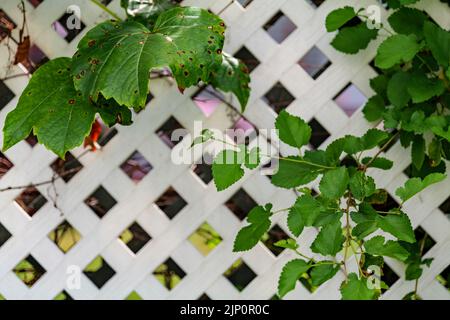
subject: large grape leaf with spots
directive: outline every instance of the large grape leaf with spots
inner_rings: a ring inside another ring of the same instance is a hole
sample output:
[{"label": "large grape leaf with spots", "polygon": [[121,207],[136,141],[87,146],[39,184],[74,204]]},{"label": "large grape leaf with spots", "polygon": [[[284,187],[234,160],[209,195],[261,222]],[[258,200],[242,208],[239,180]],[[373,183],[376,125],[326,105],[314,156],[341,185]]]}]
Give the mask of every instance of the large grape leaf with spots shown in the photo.
[{"label": "large grape leaf with spots", "polygon": [[153,69],[165,67],[170,67],[181,91],[201,81],[206,83],[210,81],[211,73],[216,67],[222,63],[222,49],[224,41],[225,25],[221,19],[205,10],[198,8],[179,7],[171,9],[159,15],[154,27],[151,31],[141,24],[133,21],[121,22],[108,21],[101,24],[90,31],[79,43],[78,50],[73,59],[73,71],[75,87],[82,93],[84,97],[95,102],[101,93],[107,100],[112,98],[122,105],[139,108],[144,106],[147,98],[149,82],[149,72]]},{"label": "large grape leaf with spots", "polygon": [[63,158],[67,151],[80,145],[89,133],[96,114],[96,108],[78,94],[74,88],[71,73],[71,58],[58,58],[47,63],[37,70],[34,74],[19,100],[17,107],[7,115],[3,132],[4,132],[3,149],[6,150],[25,138],[33,131],[39,142],[58,155]]}]

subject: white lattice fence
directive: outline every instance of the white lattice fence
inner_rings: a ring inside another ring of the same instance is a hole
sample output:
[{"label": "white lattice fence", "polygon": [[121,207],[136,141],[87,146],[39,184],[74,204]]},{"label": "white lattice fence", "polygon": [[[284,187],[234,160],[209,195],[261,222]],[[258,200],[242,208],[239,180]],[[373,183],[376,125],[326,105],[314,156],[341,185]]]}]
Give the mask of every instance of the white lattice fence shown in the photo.
[{"label": "white lattice fence", "polygon": [[[136,116],[134,125],[130,127],[116,127],[117,133],[100,152],[90,153],[78,159],[83,167],[70,181],[57,180],[58,210],[48,201],[36,212],[25,212],[15,199],[21,195],[22,190],[0,193],[0,294],[7,299],[52,299],[63,291],[75,299],[124,299],[133,292],[145,299],[196,299],[204,294],[213,299],[270,299],[275,293],[280,269],[292,256],[287,250],[277,256],[261,241],[254,250],[241,255],[232,253],[233,240],[242,223],[238,216],[246,213],[252,201],[262,204],[272,202],[276,209],[288,207],[296,200],[294,192],[274,188],[267,177],[258,173],[246,177],[227,191],[218,193],[212,183],[205,184],[197,174],[207,181],[208,167],[197,167],[195,173],[191,165],[176,165],[171,162],[171,150],[158,135],[166,121],[174,117],[182,126],[191,131],[195,120],[203,121],[203,126],[224,129],[235,125],[235,120],[224,105],[220,106],[207,118],[191,98],[195,89],[181,95],[169,80],[156,80],[151,85],[152,99],[147,109]],[[335,7],[347,4],[363,6],[378,4],[377,0],[353,1],[326,1],[318,7],[306,0],[267,0],[237,1],[229,6],[230,0],[186,0],[182,4],[201,6],[221,14],[229,26],[226,50],[244,57],[249,51],[259,63],[252,73],[252,96],[245,118],[258,128],[274,128],[275,109],[288,105],[289,112],[309,120],[315,131],[314,145],[325,144],[346,133],[361,134],[369,127],[359,108],[372,93],[367,80],[377,74],[370,64],[375,55],[374,46],[356,56],[344,56],[328,45],[333,36],[325,32],[324,17]],[[426,232],[435,243],[425,255],[435,259],[420,281],[420,295],[426,299],[450,299],[449,291],[435,279],[450,265],[450,222],[448,218],[450,179],[407,203],[405,210],[410,214],[414,227]],[[72,55],[79,39],[88,28],[68,43],[51,28],[71,4],[81,7],[83,24],[89,27],[107,17],[87,0],[45,0],[35,8],[26,0],[30,38],[49,58]],[[47,180],[53,175],[51,165],[57,157],[38,145],[22,142],[5,154],[13,166],[0,180],[0,187],[23,185]],[[395,161],[394,169],[386,173],[376,173],[377,183],[392,194],[408,178],[403,172],[410,164],[408,152],[397,143],[387,153],[387,157]],[[339,299],[338,287],[343,278],[342,274],[311,293],[301,284],[287,299]],[[205,221],[223,240],[206,256],[198,250],[191,236]],[[64,254],[49,235],[65,220],[80,234],[77,244]],[[138,184],[129,178],[121,166],[137,150],[152,168]],[[7,113],[14,108],[28,78],[16,78],[4,82],[13,94],[7,94],[3,87],[0,101],[9,101],[0,112],[2,124]],[[399,278],[382,297],[388,299],[399,299],[412,290],[414,283],[403,280],[404,268],[390,259],[388,265]],[[82,273],[80,290],[67,285],[68,271],[72,272],[71,266],[77,266],[83,270],[99,255],[104,263],[100,274]],[[423,0],[419,5],[446,29],[450,27],[450,9],[436,0]],[[25,258],[43,275],[30,287],[20,280],[13,269]],[[154,272],[162,263],[181,277],[181,281],[170,290],[155,277]],[[135,255],[119,237],[131,225],[131,233],[145,244]],[[22,17],[15,0],[1,0],[0,7],[19,26]],[[277,26],[263,28],[279,12],[283,13],[282,30],[273,39]],[[161,198],[170,187],[183,199],[170,206],[165,201],[174,197]],[[287,231],[285,216],[279,215],[273,234]],[[311,230],[302,235],[299,241],[303,248],[314,239],[316,232]],[[22,206],[38,206],[40,199],[34,192],[28,195]],[[46,185],[37,189],[48,200],[55,193]],[[0,45],[1,67],[7,64],[8,50]],[[224,274],[240,257],[243,262],[231,273]],[[186,148],[190,140],[186,138],[172,150]],[[109,3],[110,8],[119,12],[119,0]],[[291,152],[286,145],[281,145],[283,155]],[[82,148],[71,153],[76,157],[84,153]],[[102,203],[98,204],[90,197],[93,193]],[[290,32],[284,41],[276,37]],[[237,2],[250,3],[245,9]],[[313,68],[318,64],[323,65],[320,71]],[[18,37],[17,27],[13,34]]]}]

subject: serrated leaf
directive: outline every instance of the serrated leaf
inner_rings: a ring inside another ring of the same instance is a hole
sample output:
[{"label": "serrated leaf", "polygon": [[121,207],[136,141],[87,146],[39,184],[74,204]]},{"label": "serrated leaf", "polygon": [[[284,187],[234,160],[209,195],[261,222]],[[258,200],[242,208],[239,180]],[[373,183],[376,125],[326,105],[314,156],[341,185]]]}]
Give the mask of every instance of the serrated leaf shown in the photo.
[{"label": "serrated leaf", "polygon": [[308,124],[304,120],[299,117],[294,116],[290,114],[287,111],[283,110],[279,114],[275,122],[275,126],[278,131],[278,135],[283,142],[293,147],[299,148],[307,144],[311,137],[312,130]]},{"label": "serrated leaf", "polygon": [[450,32],[446,31],[432,22],[426,21],[424,24],[424,35],[429,48],[430,48],[433,56],[439,64],[445,68],[449,67],[450,61]]},{"label": "serrated leaf", "polygon": [[409,80],[407,88],[409,95],[411,96],[414,103],[419,103],[424,102],[436,96],[439,96],[443,94],[445,90],[445,86],[443,82],[438,79],[433,78],[429,78],[423,73],[415,73]]},{"label": "serrated leaf", "polygon": [[419,193],[429,186],[436,183],[443,181],[446,177],[446,175],[441,173],[432,173],[424,178],[423,180],[420,178],[412,178],[406,181],[403,187],[399,187],[396,191],[396,195],[400,197],[404,203],[415,195]]},{"label": "serrated leaf", "polygon": [[288,189],[304,185],[316,179],[319,174],[324,171],[324,170],[316,166],[306,163],[301,157],[291,156],[286,158],[280,159],[278,171],[273,176],[271,182],[276,186]]},{"label": "serrated leaf", "polygon": [[329,13],[326,19],[326,28],[328,32],[332,32],[337,30],[343,26],[349,21],[355,17],[357,13],[355,12],[354,8],[353,8],[349,6],[345,6],[347,7],[340,8],[333,11]]},{"label": "serrated leaf", "polygon": [[289,292],[295,289],[295,286],[297,282],[304,273],[307,272],[310,267],[304,260],[297,259],[288,262],[283,268],[279,278],[278,287],[278,295],[282,298]]},{"label": "serrated leaf", "polygon": [[241,167],[244,160],[242,158],[242,152],[239,152],[231,150],[222,150],[217,156],[214,160],[212,166],[212,172],[215,184],[218,191],[224,190],[234,184],[244,176],[244,171]]},{"label": "serrated leaf", "polygon": [[371,163],[367,166],[370,168],[375,168],[384,170],[388,170],[392,168],[393,166],[393,161],[383,157],[378,157],[372,161],[373,158],[369,157],[366,157],[361,160],[361,161],[362,164],[366,165],[370,162]]},{"label": "serrated leaf", "polygon": [[400,214],[389,214],[385,216],[378,215],[376,220],[378,225],[382,230],[391,234],[398,239],[409,243],[413,243],[416,241],[414,232],[409,218],[405,213],[401,212]]},{"label": "serrated leaf", "polygon": [[377,294],[376,290],[371,287],[370,289],[366,278],[359,279],[355,273],[351,273],[348,277],[347,281],[343,281],[341,285],[340,290],[342,296],[342,300],[372,300],[376,298]]},{"label": "serrated leaf", "polygon": [[245,157],[245,161],[244,163],[245,167],[251,170],[255,169],[260,165],[261,159],[260,149],[261,148],[255,147],[248,151],[248,148],[245,148],[245,153],[246,151]]},{"label": "serrated leaf", "polygon": [[170,9],[159,15],[154,27],[151,31],[141,24],[133,21],[121,22],[105,22],[93,28],[80,42],[73,63],[73,71],[75,87],[82,92],[85,97],[97,102],[100,93],[107,99],[113,98],[121,105],[132,107],[144,107],[147,98],[149,79],[148,72],[155,68],[170,67],[180,89],[196,84],[200,81],[209,82],[211,72],[222,62],[222,54],[224,25],[221,19],[203,9],[183,7]]},{"label": "serrated leaf", "polygon": [[404,35],[414,34],[417,36],[421,36],[423,33],[423,27],[424,23],[428,18],[426,14],[422,11],[414,8],[403,7],[392,14],[388,19],[389,24],[390,24],[394,31],[400,34],[406,34]]},{"label": "serrated leaf", "polygon": [[223,53],[222,62],[216,69],[212,71],[212,77],[210,80],[211,85],[215,88],[225,92],[232,92],[238,99],[240,103],[242,112],[244,112],[250,96],[250,89],[249,85],[251,80],[247,66],[241,61],[226,53]]},{"label": "serrated leaf", "polygon": [[396,72],[390,79],[388,83],[387,92],[387,96],[389,101],[395,106],[401,108],[405,107],[408,103],[410,101],[411,97],[407,89],[410,77],[410,74],[403,72]]},{"label": "serrated leaf", "polygon": [[247,221],[249,225],[241,229],[238,233],[234,242],[233,252],[237,252],[246,251],[251,249],[258,243],[261,238],[269,229],[271,225],[270,217],[272,214],[269,209],[272,207],[267,208],[262,206],[257,206],[250,211],[247,217]]},{"label": "serrated leaf", "polygon": [[311,245],[312,252],[318,253],[325,256],[329,255],[334,257],[338,252],[342,250],[343,245],[345,238],[342,232],[342,229],[340,221],[336,221],[322,227],[319,233],[316,238]]},{"label": "serrated leaf", "polygon": [[313,267],[310,273],[311,277],[312,285],[317,287],[321,285],[330,279],[334,277],[339,270],[339,266],[337,265],[331,264],[331,261],[323,261],[327,264],[320,264],[316,266]]},{"label": "serrated leaf", "polygon": [[337,199],[341,198],[344,194],[347,188],[349,181],[349,175],[346,167],[341,167],[329,171],[324,174],[319,186],[322,196],[329,199]]},{"label": "serrated leaf", "polygon": [[373,178],[366,175],[363,171],[358,171],[354,174],[353,174],[349,181],[349,187],[352,194],[357,200],[362,200],[367,197],[371,196],[376,190],[376,186]]},{"label": "serrated leaf", "polygon": [[415,36],[413,35],[405,35],[399,34],[391,36],[387,39],[379,46],[375,60],[375,65],[382,69],[388,69],[398,64],[411,61],[414,57],[419,51],[420,47]]},{"label": "serrated leaf", "polygon": [[273,244],[277,247],[294,250],[296,250],[299,246],[295,240],[290,238],[288,239],[284,239],[280,240]]},{"label": "serrated leaf", "polygon": [[71,58],[58,58],[47,63],[37,70],[34,74],[20,98],[16,108],[7,115],[3,132],[3,150],[5,151],[20,141],[26,138],[33,131],[40,142],[63,159],[66,152],[82,144],[85,138],[89,133],[96,114],[96,108],[88,102],[79,97],[74,88],[70,72]]},{"label": "serrated leaf", "polygon": [[367,102],[363,109],[363,113],[365,117],[368,121],[377,121],[381,119],[382,115],[385,110],[385,105],[384,101],[382,97],[378,95],[375,95],[370,98]]},{"label": "serrated leaf", "polygon": [[294,235],[298,237],[302,231],[305,226],[310,226],[314,225],[315,220],[324,209],[320,202],[315,199],[314,197],[309,194],[305,194],[297,198],[295,204],[290,208],[289,213],[287,219],[287,224],[290,230]]},{"label": "serrated leaf", "polygon": [[381,236],[376,236],[369,240],[364,243],[364,247],[367,253],[376,256],[385,256],[390,257],[396,259],[400,261],[405,261],[409,255],[408,251],[403,248],[398,242],[391,240],[385,242],[385,238]]},{"label": "serrated leaf", "polygon": [[369,29],[365,23],[360,24],[352,27],[346,27],[339,31],[339,32],[333,40],[331,44],[335,49],[341,52],[349,54],[355,54],[362,50],[366,48],[372,40],[376,39],[378,33],[378,29]]}]

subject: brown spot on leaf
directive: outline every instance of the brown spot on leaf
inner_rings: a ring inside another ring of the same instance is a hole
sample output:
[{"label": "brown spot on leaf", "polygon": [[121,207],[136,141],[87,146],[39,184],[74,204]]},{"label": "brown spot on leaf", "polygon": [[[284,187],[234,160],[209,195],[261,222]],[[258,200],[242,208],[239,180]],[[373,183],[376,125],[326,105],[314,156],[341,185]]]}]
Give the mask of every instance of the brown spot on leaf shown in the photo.
[{"label": "brown spot on leaf", "polygon": [[74,105],[76,101],[74,99],[70,99],[69,102],[70,105]]},{"label": "brown spot on leaf", "polygon": [[92,47],[96,44],[96,40],[91,40],[88,42],[88,46],[90,47]]}]

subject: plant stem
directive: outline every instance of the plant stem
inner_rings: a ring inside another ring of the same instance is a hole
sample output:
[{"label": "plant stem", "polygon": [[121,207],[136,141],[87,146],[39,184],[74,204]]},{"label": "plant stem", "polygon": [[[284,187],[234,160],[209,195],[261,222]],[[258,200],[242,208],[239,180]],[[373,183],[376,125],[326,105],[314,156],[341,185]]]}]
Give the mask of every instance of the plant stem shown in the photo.
[{"label": "plant stem", "polygon": [[348,273],[346,263],[348,251],[348,249],[351,243],[351,241],[350,219],[349,210],[350,212],[351,201],[352,197],[350,193],[347,199],[345,214],[346,224],[345,228],[346,230],[346,235],[344,253],[343,263],[345,278],[348,279]]},{"label": "plant stem", "polygon": [[314,259],[303,254],[296,249],[295,248],[295,252],[300,256],[306,259],[311,261],[312,260]]},{"label": "plant stem", "polygon": [[366,171],[368,168],[381,154],[391,143],[392,141],[396,139],[399,134],[399,132],[397,132],[386,142],[368,163],[363,166],[363,171]]},{"label": "plant stem", "polygon": [[111,10],[106,6],[97,0],[90,0],[91,2],[99,7],[104,11],[116,19],[116,20],[121,21],[123,20],[116,14],[116,13]]}]

